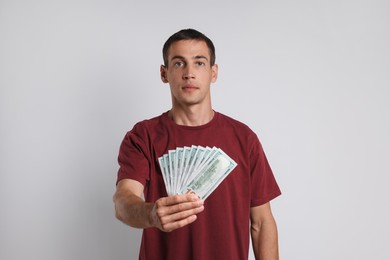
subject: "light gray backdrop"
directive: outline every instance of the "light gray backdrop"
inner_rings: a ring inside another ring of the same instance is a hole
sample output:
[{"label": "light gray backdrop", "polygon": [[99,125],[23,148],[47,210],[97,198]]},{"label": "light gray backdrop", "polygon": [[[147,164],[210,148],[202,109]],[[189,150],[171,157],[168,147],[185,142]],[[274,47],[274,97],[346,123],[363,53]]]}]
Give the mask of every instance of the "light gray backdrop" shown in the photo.
[{"label": "light gray backdrop", "polygon": [[193,27],[210,36],[217,48],[217,62],[220,67],[219,79],[212,87],[215,109],[243,121],[258,133],[284,195],[272,203],[279,229],[281,259],[303,260],[390,259],[389,160],[390,104],[390,2],[383,0],[334,1],[302,0],[251,1],[238,3],[211,1],[43,1],[1,0],[0,8],[0,259],[137,259],[140,232],[115,221],[112,201],[117,169],[116,157],[122,137],[137,121],[158,115],[170,108],[169,88],[160,82],[161,47],[168,36],[182,28]]}]

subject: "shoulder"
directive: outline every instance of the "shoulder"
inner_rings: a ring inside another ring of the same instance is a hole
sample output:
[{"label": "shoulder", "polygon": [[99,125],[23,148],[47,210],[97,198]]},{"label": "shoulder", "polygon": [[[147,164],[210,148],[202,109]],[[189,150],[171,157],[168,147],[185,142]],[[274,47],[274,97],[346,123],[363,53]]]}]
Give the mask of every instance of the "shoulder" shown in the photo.
[{"label": "shoulder", "polygon": [[218,112],[219,121],[222,125],[231,127],[239,131],[246,132],[244,133],[251,134],[255,134],[253,130],[246,124],[236,119],[226,115]]},{"label": "shoulder", "polygon": [[153,117],[154,118],[145,119],[136,123],[130,132],[136,133],[148,131],[149,130],[158,128],[158,126],[164,124],[164,123],[168,117],[167,116],[167,112],[165,112],[161,114],[161,115]]},{"label": "shoulder", "polygon": [[161,136],[161,129],[163,129],[162,125],[165,119],[164,119],[166,112],[158,116],[140,121],[134,124],[132,128],[126,132],[125,136],[122,142],[123,143],[129,146],[147,147],[150,142],[157,136]]},{"label": "shoulder", "polygon": [[253,151],[255,147],[261,147],[260,141],[258,135],[246,124],[238,120],[226,115],[219,113],[219,118],[220,126],[224,133],[228,134],[232,138],[233,138],[239,142],[239,145],[247,147],[248,151]]}]

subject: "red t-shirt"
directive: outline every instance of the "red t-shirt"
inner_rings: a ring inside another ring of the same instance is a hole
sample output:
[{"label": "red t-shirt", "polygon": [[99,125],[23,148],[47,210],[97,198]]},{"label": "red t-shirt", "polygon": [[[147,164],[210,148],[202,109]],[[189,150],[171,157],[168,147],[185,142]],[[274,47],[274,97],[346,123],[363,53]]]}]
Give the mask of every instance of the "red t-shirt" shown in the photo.
[{"label": "red t-shirt", "polygon": [[135,179],[144,185],[144,193],[146,202],[153,202],[167,194],[159,165],[158,158],[169,151],[180,147],[196,145],[220,148],[237,163],[237,167],[229,174],[205,201],[204,210],[192,224],[168,233],[163,232],[155,228],[144,229],[140,248],[139,259],[151,259],[188,260],[192,259],[207,260],[223,259],[227,260],[248,259],[250,235],[249,223],[250,217],[250,208],[264,204],[281,194],[261,145],[255,133],[248,127],[240,122],[217,112],[209,123],[194,127],[177,125],[168,116],[167,111],[160,116],[137,123],[132,130],[127,133],[121,145],[118,160],[120,166],[118,174],[118,181],[125,179]]}]

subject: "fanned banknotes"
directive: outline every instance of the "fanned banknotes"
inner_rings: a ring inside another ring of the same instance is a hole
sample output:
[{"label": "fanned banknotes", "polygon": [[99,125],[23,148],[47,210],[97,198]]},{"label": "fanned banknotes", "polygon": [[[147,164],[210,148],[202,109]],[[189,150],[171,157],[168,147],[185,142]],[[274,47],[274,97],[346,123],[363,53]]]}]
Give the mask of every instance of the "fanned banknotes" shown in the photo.
[{"label": "fanned banknotes", "polygon": [[212,148],[192,145],[191,147],[179,147],[174,150],[169,150],[168,153],[158,158],[159,163],[165,185],[168,195],[182,194],[192,192],[198,195],[201,199],[205,200],[218,186],[233,170],[237,165],[237,163],[219,148],[214,147]]}]

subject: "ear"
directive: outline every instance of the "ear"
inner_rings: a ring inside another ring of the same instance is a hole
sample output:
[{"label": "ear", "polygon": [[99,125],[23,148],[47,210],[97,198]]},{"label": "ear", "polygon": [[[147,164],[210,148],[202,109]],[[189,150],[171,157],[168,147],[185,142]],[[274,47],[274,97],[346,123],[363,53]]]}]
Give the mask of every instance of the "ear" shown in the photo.
[{"label": "ear", "polygon": [[211,80],[212,83],[215,83],[218,77],[218,65],[216,64],[214,64],[211,68],[212,71]]},{"label": "ear", "polygon": [[161,79],[163,83],[168,83],[167,74],[166,72],[167,68],[163,65],[161,65],[160,68],[160,73]]}]

